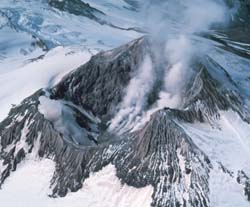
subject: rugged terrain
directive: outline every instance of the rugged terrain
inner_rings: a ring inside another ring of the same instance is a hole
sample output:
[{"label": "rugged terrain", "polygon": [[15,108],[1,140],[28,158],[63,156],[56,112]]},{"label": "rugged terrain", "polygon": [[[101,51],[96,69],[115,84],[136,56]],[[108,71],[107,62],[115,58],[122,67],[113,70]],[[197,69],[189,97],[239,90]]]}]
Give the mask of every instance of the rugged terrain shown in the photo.
[{"label": "rugged terrain", "polygon": [[[92,53],[90,58],[85,58],[84,63],[73,70],[64,70],[57,80],[53,79],[39,89],[33,90],[31,95],[19,104],[13,105],[8,115],[0,124],[0,193],[0,198],[11,179],[30,160],[49,160],[54,164],[49,178],[50,199],[55,201],[76,195],[86,201],[89,194],[82,191],[97,180],[99,173],[113,174],[109,170],[115,169],[114,177],[119,177],[120,187],[126,193],[119,195],[117,200],[105,200],[105,195],[109,195],[109,189],[105,190],[103,199],[86,205],[101,206],[101,202],[105,202],[107,206],[112,206],[197,207],[228,207],[233,206],[246,207],[250,205],[250,136],[249,132],[250,126],[249,86],[250,80],[250,48],[248,19],[249,5],[248,1],[239,1],[240,5],[234,17],[229,20],[228,25],[212,24],[211,29],[200,29],[200,22],[186,34],[169,31],[168,41],[152,34],[144,36],[130,20],[130,26],[125,28],[116,25],[120,20],[113,17],[108,18],[103,5],[97,3],[92,5],[84,1],[64,1],[48,1],[48,5],[62,12],[90,19],[100,25],[127,33],[132,32],[141,37],[133,40],[114,49],[98,52],[92,48],[87,49]],[[133,1],[126,1],[125,11],[138,13],[140,3]],[[54,47],[41,36],[41,40],[42,50],[49,50]],[[106,183],[105,176],[98,186],[113,185]],[[139,196],[140,201],[131,196],[130,191]],[[5,200],[6,206],[10,206]]]}]

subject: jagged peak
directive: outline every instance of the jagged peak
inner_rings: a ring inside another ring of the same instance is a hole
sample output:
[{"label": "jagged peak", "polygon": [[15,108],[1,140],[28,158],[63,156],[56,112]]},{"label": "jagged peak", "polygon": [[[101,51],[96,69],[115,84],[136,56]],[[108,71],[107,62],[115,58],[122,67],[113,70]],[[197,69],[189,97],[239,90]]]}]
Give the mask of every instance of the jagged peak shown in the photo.
[{"label": "jagged peak", "polygon": [[[47,92],[40,90],[31,96],[25,99],[22,103],[11,110],[8,117],[0,124],[1,159],[6,167],[0,176],[1,185],[10,174],[25,157],[32,153],[42,158],[48,157],[56,162],[56,169],[52,180],[51,180],[52,196],[64,196],[71,191],[75,192],[81,188],[84,181],[92,172],[99,171],[108,164],[112,164],[116,167],[117,175],[124,183],[139,188],[148,185],[152,185],[154,189],[152,206],[162,207],[192,206],[209,207],[209,172],[213,167],[209,159],[203,151],[193,142],[191,137],[185,132],[180,123],[210,122],[214,116],[219,116],[219,110],[225,110],[232,108],[240,114],[244,112],[240,107],[244,104],[244,100],[238,94],[237,87],[226,72],[214,64],[199,63],[194,70],[186,89],[186,96],[184,100],[184,107],[178,109],[168,108],[156,110],[142,128],[133,132],[129,132],[119,135],[107,130],[106,122],[112,117],[112,107],[118,105],[121,101],[124,90],[147,52],[154,58],[148,39],[143,37],[117,49],[97,54],[87,63],[65,76],[57,86]],[[64,104],[71,109],[70,117],[81,122],[74,122],[89,132],[93,129],[97,129],[97,139],[95,144],[83,144],[74,142],[56,127],[55,122],[47,117],[39,107],[44,103],[41,97]],[[99,128],[99,124],[105,124]],[[101,120],[96,122],[92,120]]]}]

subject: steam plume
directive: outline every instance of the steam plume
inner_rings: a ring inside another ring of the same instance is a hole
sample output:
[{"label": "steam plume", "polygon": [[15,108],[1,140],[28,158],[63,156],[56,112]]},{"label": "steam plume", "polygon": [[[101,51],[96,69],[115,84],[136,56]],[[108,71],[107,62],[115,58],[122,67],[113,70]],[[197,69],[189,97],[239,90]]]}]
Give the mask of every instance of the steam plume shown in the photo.
[{"label": "steam plume", "polygon": [[110,126],[110,130],[114,130],[118,131],[122,128],[126,128],[127,127],[138,118],[137,116],[141,113],[144,108],[146,101],[147,95],[150,91],[153,85],[154,81],[154,79],[152,61],[149,55],[146,55],[135,77],[131,79],[131,80],[126,91],[126,94],[122,103],[120,109],[115,117],[112,121]]},{"label": "steam plume", "polygon": [[[152,37],[153,42],[165,42],[164,54],[160,58],[165,59],[168,64],[164,66],[164,76],[162,89],[158,95],[158,99],[153,107],[147,111],[144,111],[145,107],[145,101],[156,80],[161,79],[161,77],[152,77],[157,74],[153,69],[152,62],[149,57],[146,57],[136,76],[131,81],[127,89],[126,95],[121,105],[121,108],[117,115],[112,121],[110,129],[127,127],[137,129],[140,124],[148,120],[151,114],[160,109],[166,107],[177,108],[181,107],[182,99],[182,91],[185,84],[186,78],[189,74],[190,64],[193,56],[197,54],[201,54],[204,50],[197,40],[196,35],[203,32],[207,32],[212,25],[216,23],[226,23],[228,9],[222,1],[218,0],[176,0],[160,1],[157,0],[153,1],[148,1],[142,9],[142,15],[145,20],[145,27]],[[157,47],[151,47],[157,55],[159,52]]]}]

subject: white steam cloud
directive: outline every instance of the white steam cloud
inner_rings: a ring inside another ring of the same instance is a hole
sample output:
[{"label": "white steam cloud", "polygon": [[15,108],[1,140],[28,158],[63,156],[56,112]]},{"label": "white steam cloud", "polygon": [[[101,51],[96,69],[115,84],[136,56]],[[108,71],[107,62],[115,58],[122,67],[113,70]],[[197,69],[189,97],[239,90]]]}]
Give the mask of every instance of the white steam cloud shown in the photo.
[{"label": "white steam cloud", "polygon": [[223,23],[226,19],[226,8],[224,4],[220,1],[210,0],[194,0],[190,1],[186,0],[178,0],[176,1],[169,1],[166,6],[168,11],[170,9],[177,6],[180,10],[178,11],[178,15],[174,15],[171,19],[175,19],[174,20],[178,28],[179,29],[174,31],[174,35],[166,39],[166,57],[169,61],[169,65],[165,72],[164,87],[163,91],[160,94],[160,99],[158,104],[158,108],[167,107],[172,107],[177,108],[181,106],[181,95],[182,89],[189,74],[190,61],[195,54],[201,52],[197,44],[194,39],[194,35],[197,33],[206,32],[212,24],[217,23]]},{"label": "white steam cloud", "polygon": [[[126,95],[122,103],[121,108],[116,117],[112,120],[110,128],[112,130],[119,128],[136,129],[142,124],[149,120],[151,114],[160,109],[165,107],[180,108],[182,104],[182,92],[185,85],[185,81],[190,73],[189,69],[192,58],[197,54],[200,55],[204,50],[197,40],[196,34],[208,31],[211,26],[216,23],[225,23],[227,19],[227,15],[228,9],[222,1],[218,0],[170,0],[162,1],[157,0],[147,2],[143,8],[143,13],[145,21],[145,26],[155,42],[163,42],[165,45],[165,54],[160,56],[168,63],[165,67],[164,78],[158,77],[163,80],[163,84],[162,89],[158,95],[158,100],[150,110],[144,112],[145,101],[157,78],[152,75],[158,74],[153,71],[153,64],[148,55],[145,59],[137,74],[131,81],[127,89]],[[154,53],[160,53],[154,46]]]},{"label": "white steam cloud", "polygon": [[144,108],[146,103],[147,95],[149,93],[153,86],[154,80],[154,75],[153,70],[152,61],[149,55],[146,55],[137,73],[134,78],[132,78],[130,82],[126,91],[126,94],[123,101],[121,105],[121,107],[117,114],[113,119],[109,128],[111,130],[120,131],[121,128],[125,129],[129,128],[130,124],[138,119]]}]

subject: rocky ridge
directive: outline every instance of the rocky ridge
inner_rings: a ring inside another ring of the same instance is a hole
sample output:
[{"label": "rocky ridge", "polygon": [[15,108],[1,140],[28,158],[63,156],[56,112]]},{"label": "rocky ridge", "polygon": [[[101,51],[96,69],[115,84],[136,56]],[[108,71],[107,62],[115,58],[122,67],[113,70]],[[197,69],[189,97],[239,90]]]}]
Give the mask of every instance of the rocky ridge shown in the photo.
[{"label": "rocky ridge", "polygon": [[[150,40],[144,37],[113,50],[97,54],[87,63],[64,77],[60,83],[51,89],[42,89],[24,100],[21,104],[12,108],[8,116],[0,125],[0,141],[1,145],[0,160],[1,170],[0,177],[1,185],[18,166],[31,152],[42,158],[53,159],[57,166],[51,181],[52,196],[65,196],[69,192],[74,192],[80,189],[85,179],[93,172],[98,171],[110,163],[116,166],[118,177],[126,184],[139,188],[148,185],[152,185],[154,189],[152,206],[160,207],[167,206],[175,207],[180,206],[196,206],[205,207],[210,206],[209,193],[209,173],[214,167],[209,157],[193,142],[191,137],[182,129],[181,123],[205,122],[215,126],[222,110],[233,110],[240,115],[245,122],[249,122],[249,112],[246,106],[245,99],[239,92],[237,85],[233,82],[228,73],[211,59],[207,57],[203,60],[194,61],[193,68],[193,74],[185,90],[183,102],[183,106],[179,109],[164,108],[155,112],[144,126],[135,132],[127,132],[119,136],[108,129],[108,121],[115,115],[115,108],[121,101],[126,87],[141,63],[145,54],[150,54],[154,63],[156,59],[150,45]],[[49,100],[61,101],[62,107],[69,107],[71,115],[75,118],[77,127],[84,131],[88,142],[79,143],[59,130],[55,121],[47,119],[40,109],[41,103],[41,97],[45,97]],[[239,184],[244,184],[245,193],[249,198],[248,181],[247,175],[240,173],[237,180]]]}]

